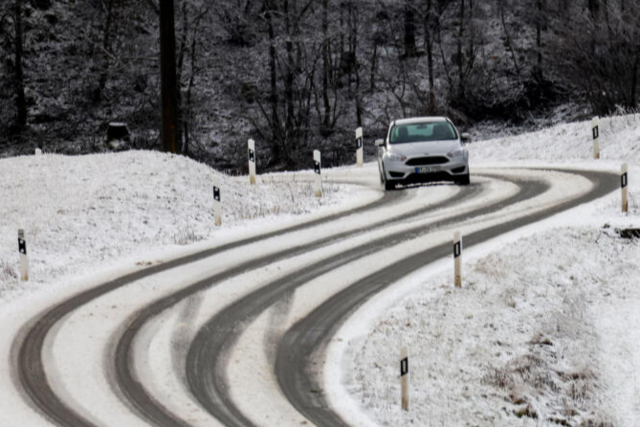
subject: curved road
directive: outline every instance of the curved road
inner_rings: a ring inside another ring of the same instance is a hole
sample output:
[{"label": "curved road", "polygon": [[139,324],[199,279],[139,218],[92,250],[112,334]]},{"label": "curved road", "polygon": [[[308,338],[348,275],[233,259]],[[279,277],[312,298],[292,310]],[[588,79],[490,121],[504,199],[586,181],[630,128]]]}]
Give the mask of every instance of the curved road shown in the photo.
[{"label": "curved road", "polygon": [[[321,393],[313,392],[322,389],[318,374],[313,367],[318,361],[314,358],[328,342],[347,317],[369,298],[384,288],[414,271],[451,254],[451,244],[445,244],[414,255],[358,281],[348,288],[332,297],[295,325],[286,333],[278,348],[276,363],[276,374],[281,388],[294,407],[318,427],[344,427],[349,426],[329,406]],[[596,172],[579,172],[594,184],[592,191],[577,199],[565,202],[552,208],[527,217],[500,224],[465,236],[464,241],[465,247],[473,246],[526,225],[542,220],[560,212],[597,199],[617,189],[619,177],[615,174]]]},{"label": "curved road", "polygon": [[[429,224],[406,228],[400,232],[374,240],[365,245],[339,253],[272,282],[235,302],[221,311],[208,321],[195,337],[187,357],[187,378],[191,390],[203,407],[226,426],[247,427],[254,425],[237,407],[229,395],[229,386],[225,371],[229,351],[243,331],[243,327],[269,308],[276,302],[310,281],[337,268],[406,240],[410,240],[429,233],[442,227],[487,214],[535,197],[547,191],[549,187],[547,183],[542,181],[513,181],[521,188],[515,195],[488,205],[484,205],[471,211]],[[289,349],[281,350],[287,341],[279,345],[276,372],[281,386],[288,384],[290,372],[307,365],[308,359],[292,359],[286,356]],[[322,329],[318,329],[323,323],[314,324],[316,316],[309,322],[304,324],[308,336],[325,336]],[[314,395],[312,391],[320,388],[303,386],[298,390],[304,390],[304,396]],[[307,416],[298,406],[295,397],[283,389],[298,411]],[[334,306],[336,310],[352,304],[353,300],[346,300]],[[421,259],[418,266],[423,267],[426,263]],[[354,286],[349,286],[343,293],[348,293]],[[364,287],[370,286],[370,282],[365,280]],[[290,363],[302,363],[302,365],[290,365]],[[338,298],[331,298],[333,304]],[[326,335],[332,331],[327,329]]]},{"label": "curved road", "polygon": [[[172,413],[160,403],[154,400],[150,392],[137,380],[132,356],[134,340],[144,325],[159,314],[191,296],[251,269],[255,269],[314,250],[321,247],[362,234],[376,227],[407,220],[422,215],[423,211],[419,210],[413,212],[401,213],[372,225],[368,225],[326,237],[307,244],[289,248],[275,254],[252,260],[205,279],[170,296],[159,300],[134,315],[132,321],[126,326],[117,346],[115,368],[119,387],[138,411],[155,425],[164,427],[185,426],[189,424]],[[242,304],[233,303],[233,307],[238,309],[226,324],[216,324],[215,320],[207,323],[196,336],[213,336],[225,338],[236,329],[238,322],[245,318]],[[226,395],[212,404],[205,392],[200,399],[200,393],[196,391],[195,396],[212,415],[224,423],[228,414],[226,414],[227,409],[231,410],[235,416],[243,417],[236,411]],[[192,358],[198,356],[190,350],[187,362],[187,374],[190,382],[211,377],[205,374],[214,360],[208,354],[199,360],[204,366],[194,363]],[[482,186],[476,185],[461,188],[461,191],[449,199],[428,208],[432,210],[456,204],[480,193]],[[281,294],[277,284],[266,289],[278,298]],[[231,311],[225,308],[223,315]],[[220,333],[222,329],[226,333]]]}]

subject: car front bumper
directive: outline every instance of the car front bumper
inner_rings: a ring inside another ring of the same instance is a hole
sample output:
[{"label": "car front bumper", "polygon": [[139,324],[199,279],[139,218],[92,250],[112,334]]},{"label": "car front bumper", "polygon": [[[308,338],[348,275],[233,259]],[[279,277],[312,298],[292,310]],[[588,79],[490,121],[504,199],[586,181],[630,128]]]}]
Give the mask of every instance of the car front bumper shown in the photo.
[{"label": "car front bumper", "polygon": [[[453,181],[460,177],[469,174],[468,158],[460,157],[451,159],[446,163],[435,165],[413,166],[406,165],[406,161],[394,161],[387,158],[382,159],[386,181],[395,181],[399,183],[414,183],[444,181]],[[421,168],[429,168],[424,173]]]}]

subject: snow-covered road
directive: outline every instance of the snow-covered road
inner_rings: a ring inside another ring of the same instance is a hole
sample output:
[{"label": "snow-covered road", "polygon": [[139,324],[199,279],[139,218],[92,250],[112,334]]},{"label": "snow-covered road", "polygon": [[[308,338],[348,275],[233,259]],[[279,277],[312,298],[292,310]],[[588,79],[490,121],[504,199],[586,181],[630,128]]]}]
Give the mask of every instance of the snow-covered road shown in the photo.
[{"label": "snow-covered road", "polygon": [[[213,241],[205,236],[213,231],[201,194],[212,174],[208,170],[194,168],[199,174],[198,191],[184,176],[178,185],[157,188],[147,182],[130,189],[117,180],[114,193],[91,177],[112,160],[98,157],[86,177],[75,159],[69,165],[63,157],[19,158],[9,167],[32,168],[52,179],[71,166],[80,179],[59,195],[61,200],[47,198],[36,220],[15,200],[5,209],[11,224],[0,225],[12,231],[17,224],[37,231],[31,242],[47,256],[35,254],[32,290],[10,279],[16,277],[4,258],[0,266],[0,320],[6,325],[0,335],[0,356],[9,362],[0,366],[0,426],[52,424],[69,426],[362,426],[435,422],[446,425],[473,422],[509,423],[521,402],[498,409],[495,399],[523,400],[527,410],[547,420],[597,420],[582,410],[579,402],[569,408],[579,414],[567,417],[558,405],[567,405],[562,393],[549,392],[545,399],[529,393],[527,380],[516,376],[522,360],[538,360],[541,374],[558,376],[558,390],[570,389],[597,412],[620,414],[613,425],[632,426],[627,422],[639,412],[636,335],[624,327],[639,321],[632,308],[640,296],[633,287],[606,285],[606,291],[582,287],[579,296],[546,285],[546,275],[555,270],[543,270],[529,290],[503,282],[514,279],[496,274],[496,259],[490,257],[497,238],[534,230],[562,212],[566,224],[593,226],[593,202],[619,187],[618,162],[548,164],[548,159],[562,157],[561,151],[544,152],[535,160],[486,164],[473,169],[473,186],[461,187],[441,184],[382,193],[374,164],[325,171],[327,194],[321,203],[306,194],[311,192],[310,173],[290,173],[261,176],[257,189],[230,179],[227,185],[232,204],[227,219],[230,225],[215,231]],[[413,366],[421,384],[429,384],[433,391],[413,386],[420,407],[409,414],[398,413],[394,402],[397,384],[388,382],[395,377],[398,337],[389,333],[409,336],[408,341],[425,354],[448,354],[430,363],[419,358]],[[452,273],[448,262],[453,231],[462,229],[468,254],[473,254],[468,289],[457,299],[448,282],[426,292],[424,278]],[[555,253],[551,236],[523,248],[517,266],[529,272],[526,253],[557,254],[551,264],[580,258],[561,247],[577,237],[559,233]],[[606,265],[585,261],[560,280],[603,283]],[[547,308],[556,319],[566,311],[580,313],[580,318],[566,317],[576,328],[559,334],[538,322]],[[433,319],[416,316],[421,332],[416,335],[409,320],[418,303],[402,303],[402,296],[418,294]],[[552,341],[568,360],[557,366],[534,346]],[[180,159],[153,158],[177,175],[188,166]],[[146,166],[136,154],[125,154],[117,159],[138,172]],[[148,251],[158,239],[180,244],[199,242],[186,247],[167,247],[164,251]],[[496,277],[495,292],[476,284],[486,270]],[[503,337],[485,344],[468,336],[485,337],[486,324]],[[587,369],[579,370],[580,348],[598,361]],[[616,192],[597,204],[607,209],[617,208]],[[511,141],[478,147],[498,159],[495,148]],[[182,192],[196,202],[185,207],[176,195]],[[622,280],[630,277],[619,263],[613,267]],[[137,177],[143,181],[158,175],[153,168]],[[131,235],[120,239],[119,227],[133,227]],[[384,314],[401,310],[402,314],[390,320]],[[73,204],[74,194],[82,194],[80,207]],[[478,359],[476,354],[488,365],[472,368]],[[415,344],[426,338],[432,349]],[[464,323],[477,316],[482,325]],[[530,157],[542,146],[535,140]],[[117,264],[118,253],[131,258]],[[106,210],[104,225],[97,211]],[[632,190],[632,212],[638,211]],[[442,389],[443,381],[458,384]],[[172,175],[158,174],[163,183]],[[429,376],[430,371],[442,377],[439,381]],[[29,177],[19,187],[29,188]],[[105,259],[107,268],[95,268]],[[477,254],[490,254],[486,262]],[[170,223],[181,224],[179,233]]]},{"label": "snow-covered road", "polygon": [[[38,406],[56,424],[77,426],[102,425],[228,425],[248,426],[295,425],[310,421],[319,425],[337,425],[334,413],[321,403],[322,416],[308,412],[307,399],[324,402],[323,386],[317,383],[321,371],[310,370],[308,365],[324,358],[316,348],[327,341],[352,308],[397,279],[377,280],[378,274],[401,277],[421,265],[417,258],[438,249],[422,263],[441,257],[454,229],[463,227],[473,243],[502,230],[504,224],[514,220],[512,227],[568,207],[566,203],[597,197],[612,186],[607,174],[580,175],[546,171],[498,169],[479,172],[473,187],[436,186],[393,192],[353,213],[338,214],[290,229],[214,247],[178,260],[157,264],[82,292],[35,319],[14,344],[19,381]],[[316,316],[328,305],[343,315],[320,322]],[[316,339],[311,347],[295,341],[309,330]],[[341,304],[335,302],[336,295],[346,295],[364,287],[369,289],[364,295],[360,290]]]}]

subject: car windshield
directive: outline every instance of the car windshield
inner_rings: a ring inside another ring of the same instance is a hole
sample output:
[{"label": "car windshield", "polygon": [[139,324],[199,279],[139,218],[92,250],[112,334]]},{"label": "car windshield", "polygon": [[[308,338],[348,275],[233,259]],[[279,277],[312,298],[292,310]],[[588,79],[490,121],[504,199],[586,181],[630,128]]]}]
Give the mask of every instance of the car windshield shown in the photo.
[{"label": "car windshield", "polygon": [[390,144],[398,144],[420,142],[451,140],[457,140],[457,134],[452,125],[446,121],[440,121],[438,122],[426,122],[396,125],[392,128],[390,136]]}]

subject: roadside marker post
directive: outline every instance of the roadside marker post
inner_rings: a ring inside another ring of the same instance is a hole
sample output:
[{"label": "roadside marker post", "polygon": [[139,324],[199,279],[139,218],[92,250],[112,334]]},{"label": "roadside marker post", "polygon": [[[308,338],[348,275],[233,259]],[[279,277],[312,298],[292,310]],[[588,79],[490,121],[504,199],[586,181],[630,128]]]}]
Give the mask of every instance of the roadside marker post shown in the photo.
[{"label": "roadside marker post", "polygon": [[627,163],[623,163],[621,170],[621,180],[622,202],[622,212],[628,212],[628,176]]},{"label": "roadside marker post", "polygon": [[255,145],[255,141],[252,139],[248,139],[248,158],[249,166],[250,184],[255,186],[256,182],[256,162]]},{"label": "roadside marker post", "polygon": [[318,150],[314,150],[313,157],[314,155],[314,162],[315,184],[315,193],[316,197],[322,197],[322,186],[321,163],[321,152]]},{"label": "roadside marker post", "polygon": [[29,265],[27,253],[27,249],[24,230],[19,228],[18,233],[18,239],[20,259],[20,279],[23,281],[28,281],[29,275]]},{"label": "roadside marker post", "polygon": [[458,230],[454,235],[453,253],[454,255],[454,283],[455,287],[462,287],[461,268],[461,258],[462,246],[463,242],[462,239],[461,234]]},{"label": "roadside marker post", "polygon": [[213,188],[214,210],[215,226],[221,226],[222,212],[221,194],[218,179],[214,183]]},{"label": "roadside marker post", "polygon": [[356,142],[356,158],[357,166],[359,167],[363,167],[363,131],[362,127],[358,127],[355,132]]},{"label": "roadside marker post", "polygon": [[600,159],[600,150],[599,139],[600,135],[599,128],[599,117],[597,116],[592,119],[592,133],[593,139],[594,155],[594,159]]},{"label": "roadside marker post", "polygon": [[409,410],[409,365],[408,352],[406,347],[401,348],[400,363],[400,367],[401,389],[401,406],[402,410],[407,411]]},{"label": "roadside marker post", "polygon": [[41,156],[42,154],[42,150],[40,148],[36,148],[35,151],[35,156]]}]

